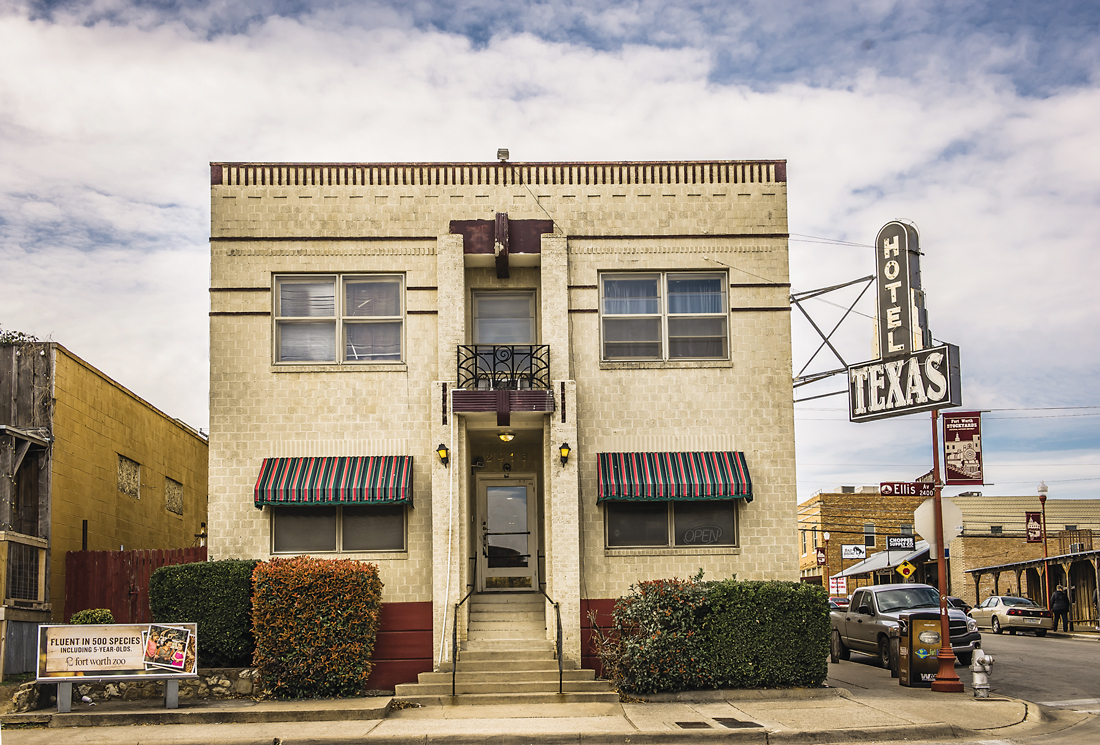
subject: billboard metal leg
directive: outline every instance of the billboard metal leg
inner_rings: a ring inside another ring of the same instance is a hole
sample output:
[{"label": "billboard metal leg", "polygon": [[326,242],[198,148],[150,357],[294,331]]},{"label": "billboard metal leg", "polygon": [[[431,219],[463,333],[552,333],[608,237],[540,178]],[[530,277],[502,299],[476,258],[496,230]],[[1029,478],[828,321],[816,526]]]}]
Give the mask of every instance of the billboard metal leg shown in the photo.
[{"label": "billboard metal leg", "polygon": [[169,679],[165,681],[165,708],[170,709],[177,709],[179,698],[179,680],[175,679]]},{"label": "billboard metal leg", "polygon": [[72,702],[72,682],[59,682],[57,685],[57,713],[70,713]]}]

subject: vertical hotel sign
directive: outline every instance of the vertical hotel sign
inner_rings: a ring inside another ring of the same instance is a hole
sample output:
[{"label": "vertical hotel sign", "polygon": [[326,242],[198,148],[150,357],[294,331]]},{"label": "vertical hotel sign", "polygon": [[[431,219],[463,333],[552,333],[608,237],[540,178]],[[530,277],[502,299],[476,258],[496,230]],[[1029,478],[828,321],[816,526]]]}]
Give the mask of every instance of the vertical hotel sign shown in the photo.
[{"label": "vertical hotel sign", "polygon": [[880,230],[875,241],[877,283],[877,323],[878,359],[848,366],[849,421],[862,422],[957,406],[961,405],[961,379],[958,346],[948,344],[933,347],[920,283],[919,238],[916,228],[902,221],[890,221]]},{"label": "vertical hotel sign", "polygon": [[943,413],[945,482],[948,485],[982,485],[984,481],[981,441],[981,417],[980,412]]},{"label": "vertical hotel sign", "polygon": [[899,221],[893,221],[886,224],[876,236],[876,267],[878,294],[878,339],[880,360],[906,355],[931,346],[920,280],[919,252],[919,238],[916,228]]}]

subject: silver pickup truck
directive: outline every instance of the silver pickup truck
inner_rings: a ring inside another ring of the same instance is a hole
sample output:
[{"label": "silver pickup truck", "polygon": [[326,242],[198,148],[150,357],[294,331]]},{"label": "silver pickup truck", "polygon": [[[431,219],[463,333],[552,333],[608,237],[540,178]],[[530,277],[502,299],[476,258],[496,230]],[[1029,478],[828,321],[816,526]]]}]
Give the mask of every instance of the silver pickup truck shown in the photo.
[{"label": "silver pickup truck", "polygon": [[[877,656],[883,668],[891,669],[891,649],[889,641],[889,629],[898,627],[898,617],[907,612],[919,610],[935,610],[939,608],[939,595],[937,589],[928,585],[907,583],[871,586],[858,589],[852,596],[848,609],[831,611],[831,658],[833,662],[850,659],[851,650]],[[975,621],[959,610],[949,607],[950,638],[954,654],[961,664],[969,665],[972,660],[973,650],[980,646],[980,635]]]}]

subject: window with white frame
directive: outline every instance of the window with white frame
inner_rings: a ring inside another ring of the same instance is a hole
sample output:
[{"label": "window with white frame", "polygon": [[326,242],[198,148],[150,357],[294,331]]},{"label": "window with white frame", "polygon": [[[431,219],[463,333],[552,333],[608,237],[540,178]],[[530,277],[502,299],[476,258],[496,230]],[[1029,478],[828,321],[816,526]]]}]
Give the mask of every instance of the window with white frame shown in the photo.
[{"label": "window with white frame", "polygon": [[285,275],[276,277],[275,296],[275,361],[282,363],[323,363],[344,364],[401,362],[403,358],[404,312],[403,276],[399,275]]},{"label": "window with white frame", "polygon": [[272,553],[337,553],[405,551],[405,505],[385,505],[299,506],[272,506]]},{"label": "window with white frame", "polygon": [[607,273],[600,277],[600,307],[602,326],[602,358],[607,361],[697,359],[728,359],[728,327],[727,278],[724,272],[656,272],[652,273]]},{"label": "window with white frame", "polygon": [[678,502],[650,501],[633,502],[627,501],[605,501],[606,543],[608,548],[647,547],[679,547],[736,546],[736,500],[716,501],[682,501]]},{"label": "window with white frame", "polygon": [[865,547],[875,547],[875,524],[871,522],[864,523],[863,533],[864,531],[864,543]]}]

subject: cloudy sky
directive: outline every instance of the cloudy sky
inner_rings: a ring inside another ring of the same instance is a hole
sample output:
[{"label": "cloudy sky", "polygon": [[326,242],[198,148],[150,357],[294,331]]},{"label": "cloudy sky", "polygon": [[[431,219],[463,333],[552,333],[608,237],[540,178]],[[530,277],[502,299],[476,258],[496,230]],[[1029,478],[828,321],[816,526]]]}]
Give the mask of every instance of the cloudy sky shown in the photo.
[{"label": "cloudy sky", "polygon": [[[921,231],[924,281],[934,337],[961,347],[964,407],[985,410],[986,494],[1032,494],[1042,478],[1054,497],[1100,497],[1100,352],[1097,341],[1100,216],[1100,5],[1090,2],[832,0],[827,2],[687,0],[443,0],[434,2],[93,0],[86,2],[0,0],[0,327],[57,340],[168,413],[205,429],[207,414],[208,161],[322,161],[491,160],[499,145],[521,160],[788,159],[792,290],[808,290],[854,279],[874,271],[870,245],[880,225],[896,217],[912,220]],[[861,425],[847,423],[845,397],[835,395],[796,405],[800,499],[836,485],[912,479],[930,468],[931,430],[927,414]],[[871,358],[871,319],[857,314],[841,325],[836,342],[849,363]],[[855,288],[807,304],[816,321],[830,328],[855,296]],[[807,322],[794,312],[796,372],[817,346]],[[835,378],[798,391],[805,397],[842,389]],[[820,357],[810,370],[836,366]]]}]

